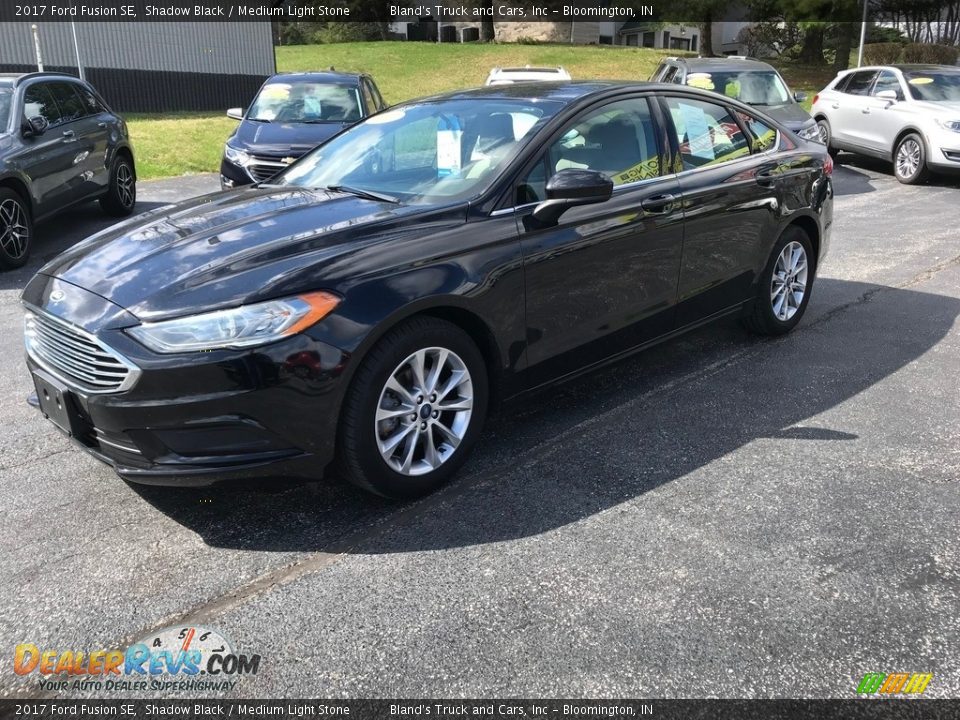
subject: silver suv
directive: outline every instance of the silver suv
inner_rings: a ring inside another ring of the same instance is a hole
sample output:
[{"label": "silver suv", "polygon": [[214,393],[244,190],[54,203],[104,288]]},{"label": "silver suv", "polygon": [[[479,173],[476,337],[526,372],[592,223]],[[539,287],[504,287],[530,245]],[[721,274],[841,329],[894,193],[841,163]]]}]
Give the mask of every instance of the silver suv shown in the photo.
[{"label": "silver suv", "polygon": [[960,67],[935,65],[895,65],[860,68],[842,73],[814,98],[812,113],[818,124],[821,140],[834,155],[839,149],[892,161],[895,176],[901,183],[912,184],[923,182],[931,171],[960,170]]}]

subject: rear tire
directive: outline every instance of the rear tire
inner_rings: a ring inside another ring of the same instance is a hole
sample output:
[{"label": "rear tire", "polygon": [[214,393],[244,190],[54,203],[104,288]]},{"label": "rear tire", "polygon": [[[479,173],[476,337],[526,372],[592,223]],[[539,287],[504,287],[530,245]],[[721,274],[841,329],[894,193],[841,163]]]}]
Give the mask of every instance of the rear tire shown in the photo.
[{"label": "rear tire", "polygon": [[430,493],[446,483],[465,462],[480,435],[488,404],[488,381],[485,360],[469,336],[456,325],[431,317],[416,317],[389,331],[368,353],[356,373],[344,401],[338,436],[338,463],[341,474],[355,484],[371,492],[393,499],[410,499]]},{"label": "rear tire", "polygon": [[111,167],[108,191],[99,201],[102,209],[107,214],[114,217],[127,217],[133,212],[136,202],[136,189],[135,172],[133,164],[129,157],[123,154],[118,154]]},{"label": "rear tire", "polygon": [[815,274],[814,256],[810,239],[800,227],[792,226],[787,228],[775,244],[758,283],[757,293],[750,315],[742,321],[750,331],[762,335],[782,335],[791,331],[799,322],[807,307]]},{"label": "rear tire", "polygon": [[901,139],[894,151],[893,160],[894,174],[897,180],[904,184],[918,184],[927,180],[930,174],[926,164],[926,151],[923,139],[917,133],[910,133]]},{"label": "rear tire", "polygon": [[831,146],[832,138],[832,134],[829,123],[826,119],[817,120],[818,131],[820,140],[827,148],[828,152],[832,158],[836,159],[840,151]]},{"label": "rear tire", "polygon": [[28,203],[16,192],[8,188],[0,188],[0,269],[14,269],[24,266],[29,258],[33,233],[33,223]]}]

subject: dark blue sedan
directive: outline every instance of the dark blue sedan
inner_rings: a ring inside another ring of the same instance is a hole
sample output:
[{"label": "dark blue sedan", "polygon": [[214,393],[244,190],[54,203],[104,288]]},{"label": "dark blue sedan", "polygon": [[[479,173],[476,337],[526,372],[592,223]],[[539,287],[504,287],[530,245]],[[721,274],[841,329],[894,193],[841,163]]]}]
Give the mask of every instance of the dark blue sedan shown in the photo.
[{"label": "dark blue sedan", "polygon": [[346,127],[386,107],[378,89],[370,75],[336,72],[332,70],[323,72],[277,74],[267,80],[246,112],[241,108],[229,109],[226,115],[240,121],[235,133],[227,139],[221,164],[221,185],[225,189],[267,180],[311,149]]}]

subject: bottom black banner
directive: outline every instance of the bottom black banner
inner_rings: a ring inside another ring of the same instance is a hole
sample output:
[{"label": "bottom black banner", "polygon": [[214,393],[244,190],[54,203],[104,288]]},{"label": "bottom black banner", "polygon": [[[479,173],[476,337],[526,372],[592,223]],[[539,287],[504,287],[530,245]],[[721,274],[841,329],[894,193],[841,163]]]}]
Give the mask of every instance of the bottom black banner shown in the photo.
[{"label": "bottom black banner", "polygon": [[158,718],[204,718],[210,720],[225,718],[350,718],[354,720],[390,720],[402,718],[440,720],[479,718],[582,720],[597,718],[658,718],[662,720],[708,719],[713,720],[791,720],[795,718],[812,720],[889,718],[953,720],[960,717],[960,700],[885,699],[837,700],[415,700],[135,700],[45,700],[23,701],[1,699],[0,718]]}]

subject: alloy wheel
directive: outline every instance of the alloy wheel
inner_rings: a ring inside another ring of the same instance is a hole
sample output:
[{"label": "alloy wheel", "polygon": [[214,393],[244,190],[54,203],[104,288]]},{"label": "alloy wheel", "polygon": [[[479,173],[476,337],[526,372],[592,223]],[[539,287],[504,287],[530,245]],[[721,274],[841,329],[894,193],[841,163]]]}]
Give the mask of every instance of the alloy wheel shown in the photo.
[{"label": "alloy wheel", "polygon": [[907,138],[899,147],[897,151],[896,162],[896,169],[897,175],[903,178],[911,178],[918,172],[921,161],[921,149],[919,144],[914,138]]},{"label": "alloy wheel", "polygon": [[817,126],[819,140],[821,144],[825,145],[825,146],[829,144],[829,138],[827,129],[825,125],[821,122]]},{"label": "alloy wheel", "polygon": [[21,205],[15,200],[9,198],[0,202],[0,245],[9,257],[15,260],[21,258],[26,252],[29,245],[30,233],[25,211]]},{"label": "alloy wheel", "polygon": [[135,183],[132,170],[124,161],[118,165],[116,178],[118,197],[123,207],[128,208],[132,207],[135,201]]},{"label": "alloy wheel", "polygon": [[422,475],[436,470],[453,455],[469,429],[474,402],[472,377],[464,361],[453,351],[438,346],[416,351],[398,365],[389,377],[380,394],[375,417],[375,431],[378,448],[382,458],[393,471],[407,476]]},{"label": "alloy wheel", "polygon": [[805,296],[808,274],[808,265],[806,252],[803,246],[798,242],[794,241],[787,244],[781,252],[774,267],[771,283],[771,303],[774,316],[781,322],[786,322],[794,316],[801,305]]}]

